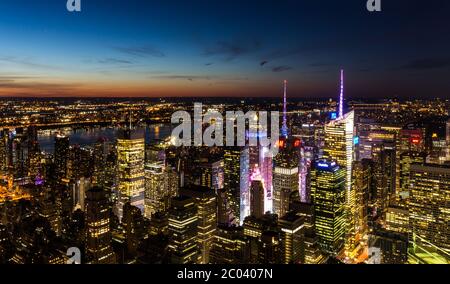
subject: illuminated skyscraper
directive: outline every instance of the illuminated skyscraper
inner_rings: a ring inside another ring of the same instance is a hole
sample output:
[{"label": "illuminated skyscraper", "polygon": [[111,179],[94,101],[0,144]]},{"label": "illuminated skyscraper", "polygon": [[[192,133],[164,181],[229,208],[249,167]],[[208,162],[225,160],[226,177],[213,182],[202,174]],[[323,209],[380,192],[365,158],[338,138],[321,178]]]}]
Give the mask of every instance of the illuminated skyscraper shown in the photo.
[{"label": "illuminated skyscraper", "polygon": [[310,203],[305,203],[296,201],[291,204],[290,209],[294,212],[299,216],[303,218],[303,224],[302,230],[304,245],[304,258],[302,263],[309,264],[320,264],[326,261],[326,256],[320,249],[319,241],[318,237],[316,233],[315,224],[315,212],[314,205]]},{"label": "illuminated skyscraper", "polygon": [[316,125],[315,124],[314,132],[314,136],[315,146],[317,150],[317,153],[319,157],[323,155],[323,151],[325,144],[325,131],[324,133],[325,128],[325,124],[321,123]]},{"label": "illuminated skyscraper", "polygon": [[347,223],[346,238],[347,243],[346,250],[349,255],[355,248],[354,245],[356,243],[355,239],[356,235],[355,228],[355,222],[354,218],[356,211],[355,197],[355,192],[352,186],[352,168],[354,157],[354,147],[355,143],[354,138],[354,110],[325,125],[325,141],[324,158],[331,159],[337,161],[338,165],[344,169],[346,173],[345,178],[346,197],[345,198],[346,202],[347,218],[346,225]]},{"label": "illuminated skyscraper", "polygon": [[34,183],[42,171],[40,167],[41,165],[41,157],[40,148],[37,135],[37,128],[34,126],[30,126],[27,131],[28,153],[27,162],[28,176],[30,179],[30,183]]},{"label": "illuminated skyscraper", "polygon": [[325,125],[325,142],[324,157],[328,159],[332,159],[337,161],[338,165],[346,170],[346,180],[347,198],[350,202],[351,184],[351,178],[354,149],[354,113],[353,111],[346,114],[342,117],[340,119],[334,120]]},{"label": "illuminated skyscraper", "polygon": [[307,146],[303,145],[301,149],[301,155],[299,171],[300,171],[299,176],[299,197],[301,201],[305,203],[310,202],[311,198],[310,185],[310,174],[311,166],[315,156],[316,151],[316,147]]},{"label": "illuminated skyscraper", "polygon": [[117,160],[118,180],[119,202],[118,211],[119,219],[122,219],[122,211],[121,207],[128,201],[130,201],[131,205],[138,207],[144,213],[145,172],[144,168],[145,150],[145,138],[144,131],[127,129],[120,132],[117,141]]},{"label": "illuminated skyscraper", "polygon": [[278,220],[278,216],[275,214],[266,213],[265,215],[259,218],[257,218],[253,216],[248,216],[244,221],[244,235],[245,235],[252,238],[258,238],[262,236],[263,231],[269,230],[273,230],[277,228]]},{"label": "illuminated skyscraper", "polygon": [[[243,226],[244,230],[244,235],[249,238],[251,249],[251,263],[268,263],[266,262],[260,262],[265,260],[261,258],[261,246],[265,247],[264,246],[265,242],[262,238],[265,233],[276,232],[278,233],[278,216],[275,214],[266,213],[263,217],[257,218],[253,216],[249,216],[245,218]],[[267,243],[268,247],[272,247],[272,243]],[[279,249],[279,242],[274,248]],[[277,240],[279,237],[277,235]]]},{"label": "illuminated skyscraper", "polygon": [[215,192],[211,188],[193,185],[179,189],[181,195],[191,197],[194,201],[197,208],[198,225],[197,226],[197,236],[198,246],[200,250],[200,264],[208,264],[209,262],[210,252],[216,229],[217,223],[217,200]]},{"label": "illuminated skyscraper", "polygon": [[145,164],[145,217],[149,219],[157,212],[167,212],[170,205],[170,199],[178,195],[178,188],[177,179],[174,172],[169,168],[160,163]]},{"label": "illuminated skyscraper", "polygon": [[16,128],[12,135],[10,152],[11,156],[10,163],[10,168],[11,172],[16,180],[24,181],[24,180],[27,175],[26,165],[27,165],[26,161],[27,157],[27,139],[23,128],[19,127],[21,128]]},{"label": "illuminated skyscraper", "polygon": [[92,177],[92,171],[91,167],[94,162],[94,156],[93,151],[95,150],[91,147],[80,147],[79,145],[75,145],[70,147],[69,155],[68,172],[68,176],[67,174],[68,179],[78,179],[82,177]]},{"label": "illuminated skyscraper", "polygon": [[[260,145],[256,146],[250,146],[248,145],[242,148],[240,159],[240,217],[240,222],[242,225],[243,219],[251,214],[250,209],[251,211],[251,183],[256,174],[263,184],[264,192],[264,206],[263,211],[272,211],[273,189],[272,191],[273,175],[272,169],[273,165],[273,159],[272,155],[269,151],[268,147],[264,147]],[[267,133],[253,133],[253,129],[250,129],[246,136],[248,140],[251,137],[267,137]]]},{"label": "illuminated skyscraper", "polygon": [[352,170],[352,175],[353,181],[352,185],[354,189],[355,195],[355,207],[353,219],[354,219],[354,230],[355,234],[354,243],[352,245],[356,250],[361,242],[368,233],[368,208],[369,192],[369,188],[371,181],[371,170],[369,165],[366,160],[354,162]]},{"label": "illuminated skyscraper", "polygon": [[395,151],[395,173],[391,177],[395,179],[392,189],[398,194],[400,187],[400,157],[401,151],[399,150],[401,147],[400,137],[401,127],[381,125],[370,119],[365,119],[361,117],[358,117],[359,123],[357,123],[359,142],[356,148],[355,146],[357,160],[361,161],[364,159],[376,159],[382,150],[390,150]]},{"label": "illuminated skyscraper", "polygon": [[146,218],[150,219],[153,213],[154,214],[157,212],[163,212],[168,209],[165,205],[164,198],[167,189],[167,181],[164,174],[164,165],[160,164],[146,164],[145,167],[145,214]]},{"label": "illuminated skyscraper", "polygon": [[304,237],[305,223],[305,219],[301,216],[297,215],[295,211],[292,211],[279,219],[279,223],[281,243],[281,262],[285,264],[299,264],[305,262],[305,242]]},{"label": "illuminated skyscraper", "polygon": [[56,170],[56,172],[58,183],[62,178],[66,178],[68,173],[68,164],[70,145],[69,141],[69,137],[62,135],[58,134],[55,138],[55,145],[54,158]]},{"label": "illuminated skyscraper", "polygon": [[425,164],[426,165],[415,164],[411,164],[409,209],[410,215],[410,224],[413,234],[417,235],[438,247],[450,253],[450,232],[449,228],[450,212],[450,166]]},{"label": "illuminated skyscraper", "polygon": [[446,135],[447,151],[447,161],[450,161],[450,118],[447,122],[446,127]]},{"label": "illuminated skyscraper", "polygon": [[234,223],[238,225],[240,224],[240,192],[241,158],[241,151],[240,147],[224,147],[224,190],[223,195],[224,197],[223,202],[227,205],[224,205],[225,208],[229,208],[230,216],[229,215],[227,223]]},{"label": "illuminated skyscraper", "polygon": [[359,162],[364,159],[372,159],[373,153],[378,149],[384,145],[392,145],[392,149],[394,149],[396,142],[396,134],[390,131],[383,130],[376,128],[378,129],[367,131],[359,131],[359,144],[357,149],[356,149]]},{"label": "illuminated skyscraper", "polygon": [[377,216],[383,216],[388,206],[396,200],[395,190],[396,174],[396,154],[394,150],[384,145],[380,145],[382,146],[374,148],[373,155],[373,179],[372,194],[371,198],[374,204],[373,213]]},{"label": "illuminated skyscraper", "polygon": [[[273,185],[273,155],[269,151],[268,147],[264,147],[260,145],[258,146],[254,146],[248,147],[249,151],[249,166],[250,180],[253,176],[258,175],[263,184],[265,191],[265,207],[264,211],[272,211],[272,203],[273,195],[272,197]],[[251,180],[248,186],[251,186]],[[258,136],[261,137],[261,135]]]},{"label": "illuminated skyscraper", "polygon": [[111,245],[111,234],[110,223],[111,213],[108,199],[107,198],[106,193],[101,187],[94,187],[86,193],[86,251],[88,262],[95,264],[112,264],[116,261],[116,257]]},{"label": "illuminated skyscraper", "polygon": [[398,207],[394,206],[390,206],[387,210],[385,220],[385,226],[386,230],[405,234],[410,234],[409,217],[409,212],[407,208]]},{"label": "illuminated skyscraper", "polygon": [[400,154],[406,152],[410,151],[419,152],[424,152],[425,150],[425,129],[419,128],[415,128],[412,126],[406,129],[402,129],[400,132],[399,141],[399,148]]},{"label": "illuminated skyscraper", "polygon": [[396,150],[396,177],[395,188],[397,192],[402,190],[401,181],[401,167],[400,163],[402,154],[408,152],[416,152],[418,153],[425,152],[425,129],[421,128],[414,124],[411,124],[401,129],[396,130],[396,136],[397,138],[395,152]]},{"label": "illuminated skyscraper", "polygon": [[9,142],[9,130],[7,129],[3,129],[0,133],[0,170],[2,174],[6,174],[8,171],[9,159],[9,155],[8,151],[9,147],[8,148]]},{"label": "illuminated skyscraper", "polygon": [[171,263],[176,264],[197,264],[199,256],[198,239],[198,223],[197,208],[195,204],[195,200],[192,198],[184,196],[180,196],[172,199],[171,203],[171,207],[169,211],[169,250]]},{"label": "illuminated skyscraper", "polygon": [[312,199],[315,211],[315,226],[317,234],[319,238],[319,244],[324,251],[334,255],[338,255],[344,246],[346,231],[346,207],[345,196],[346,192],[345,187],[345,168],[341,168],[337,163],[329,160],[319,160],[315,162],[314,167],[311,172],[311,181]]},{"label": "illuminated skyscraper", "polygon": [[291,193],[299,191],[299,172],[300,150],[301,144],[300,140],[289,138],[288,139],[282,138],[279,142],[279,153],[274,159],[273,182],[273,213],[278,215],[280,218],[289,211],[289,205]]},{"label": "illuminated skyscraper", "polygon": [[407,193],[409,189],[410,181],[410,168],[411,164],[416,163],[424,164],[426,161],[426,153],[413,152],[409,151],[405,152],[400,155],[400,191]]},{"label": "illuminated skyscraper", "polygon": [[271,213],[273,209],[273,159],[272,155],[267,147],[261,147],[260,156],[260,168],[261,176],[264,187],[265,192],[264,205],[264,212],[270,211]]},{"label": "illuminated skyscraper", "polygon": [[239,222],[241,223],[236,223],[242,225],[245,218],[250,215],[250,178],[251,174],[250,167],[250,147],[247,146],[243,148],[240,157],[240,207]]},{"label": "illuminated skyscraper", "polygon": [[103,186],[108,186],[112,182],[108,178],[108,173],[112,171],[114,175],[114,168],[110,168],[108,164],[108,156],[112,151],[113,147],[112,143],[108,142],[104,139],[100,139],[94,144],[93,160],[93,164],[92,183],[96,185]]},{"label": "illuminated skyscraper", "polygon": [[429,157],[428,155],[427,160],[428,163],[437,164],[445,164],[447,161],[447,154],[448,150],[447,143],[445,137],[441,137],[436,133],[432,133],[431,138],[429,138],[429,142],[431,142],[429,153]]}]

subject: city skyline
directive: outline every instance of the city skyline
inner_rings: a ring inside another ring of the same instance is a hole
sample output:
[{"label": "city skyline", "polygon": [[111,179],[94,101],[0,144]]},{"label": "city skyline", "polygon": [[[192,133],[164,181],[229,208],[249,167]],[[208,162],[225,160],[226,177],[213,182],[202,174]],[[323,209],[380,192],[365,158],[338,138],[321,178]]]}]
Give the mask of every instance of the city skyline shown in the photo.
[{"label": "city skyline", "polygon": [[450,29],[448,17],[449,2],[436,0],[426,4],[421,1],[408,1],[407,5],[389,2],[383,3],[383,12],[371,13],[366,10],[366,1],[326,1],[319,3],[300,1],[259,1],[256,5],[251,0],[241,3],[197,0],[193,1],[83,1],[81,12],[70,13],[65,8],[65,1],[3,1],[0,5],[0,33],[3,37],[0,53],[0,97],[279,97],[283,80],[289,80],[289,97],[294,98],[334,98],[339,86],[336,74],[343,68],[346,72],[346,98],[409,98],[450,97],[450,84],[446,77],[450,67],[447,51],[450,46],[450,41],[444,36]]},{"label": "city skyline", "polygon": [[[124,102],[97,103],[80,100],[71,102],[17,100],[0,104],[4,114],[0,123],[0,263],[91,264],[323,264],[448,264],[450,259],[447,227],[450,174],[450,138],[449,102],[435,100],[427,101],[428,108],[417,102],[356,103],[343,108],[334,101],[292,105],[291,111],[279,115],[286,115],[287,137],[280,130],[278,154],[272,153],[263,145],[226,146],[222,147],[204,144],[195,147],[177,146],[173,143],[174,129],[169,117],[177,109],[191,107],[189,102],[172,103]],[[208,109],[216,109],[220,114],[244,103],[208,103]],[[262,99],[245,107],[259,108],[268,104]],[[78,144],[76,136],[88,134],[83,145]],[[53,139],[53,149],[45,147],[45,137]],[[276,108],[284,109],[284,98],[280,98]],[[201,126],[208,126],[212,122],[203,121]],[[426,123],[420,123],[419,111]],[[129,124],[133,117],[140,122]],[[344,109],[343,116],[338,115],[340,109]]]},{"label": "city skyline", "polygon": [[[0,2],[0,56],[0,264],[174,264],[175,274],[157,270],[163,277],[181,279],[273,279],[272,272],[279,273],[276,263],[294,266],[332,264],[450,264],[450,124],[449,37],[448,0],[435,0],[425,5],[420,1],[400,2],[368,0],[322,1],[291,0],[246,2],[193,0],[141,1],[81,0],[81,11],[70,12],[65,0],[7,0]],[[381,11],[369,11],[371,1],[382,6]],[[204,263],[205,270],[190,267]]]}]

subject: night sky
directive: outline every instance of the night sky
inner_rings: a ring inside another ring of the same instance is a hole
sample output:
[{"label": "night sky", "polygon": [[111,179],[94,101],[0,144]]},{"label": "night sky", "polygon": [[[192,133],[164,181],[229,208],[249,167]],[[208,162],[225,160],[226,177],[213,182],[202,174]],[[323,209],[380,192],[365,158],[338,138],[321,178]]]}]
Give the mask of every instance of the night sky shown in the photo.
[{"label": "night sky", "polygon": [[263,96],[273,97],[282,95],[282,80],[289,80],[289,96],[308,98],[323,98],[336,97],[338,92],[339,69],[344,67],[346,75],[346,95],[355,98],[385,98],[390,97],[411,98],[450,97],[450,0],[382,0],[383,12],[369,13],[366,9],[366,0],[291,0],[230,0],[226,1],[210,0],[82,0],[82,13],[69,13],[66,9],[66,0],[0,0],[0,96],[115,96],[119,97],[138,96],[156,97],[199,96],[228,96],[232,97]]}]

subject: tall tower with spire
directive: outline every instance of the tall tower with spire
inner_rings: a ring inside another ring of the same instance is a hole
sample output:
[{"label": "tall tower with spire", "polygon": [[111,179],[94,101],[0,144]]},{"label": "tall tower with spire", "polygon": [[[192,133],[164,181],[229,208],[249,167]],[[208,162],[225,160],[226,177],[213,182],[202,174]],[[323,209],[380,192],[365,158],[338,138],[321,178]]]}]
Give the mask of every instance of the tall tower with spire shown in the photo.
[{"label": "tall tower with spire", "polygon": [[341,68],[340,86],[340,90],[339,107],[339,113],[338,117],[340,118],[343,118],[344,114],[343,108],[344,100],[344,70],[342,69]]},{"label": "tall tower with spire", "polygon": [[340,85],[340,91],[338,119],[331,121],[325,125],[324,131],[325,133],[325,138],[324,157],[336,161],[339,166],[344,169],[346,173],[345,177],[346,197],[346,226],[345,249],[345,254],[351,258],[355,256],[356,250],[359,244],[355,222],[357,214],[355,188],[352,184],[353,154],[355,149],[354,142],[355,133],[354,132],[354,125],[355,115],[354,111],[350,111],[344,115],[344,70],[341,70]]},{"label": "tall tower with spire", "polygon": [[287,117],[287,80],[284,80],[284,91],[283,110],[283,117],[282,132],[282,136],[287,138],[288,136]]}]

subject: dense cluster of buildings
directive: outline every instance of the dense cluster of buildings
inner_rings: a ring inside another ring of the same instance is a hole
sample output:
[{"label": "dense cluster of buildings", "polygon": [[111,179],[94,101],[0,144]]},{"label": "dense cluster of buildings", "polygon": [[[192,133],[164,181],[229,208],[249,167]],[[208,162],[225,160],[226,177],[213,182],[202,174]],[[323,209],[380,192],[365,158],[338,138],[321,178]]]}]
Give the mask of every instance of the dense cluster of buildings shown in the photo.
[{"label": "dense cluster of buildings", "polygon": [[[81,263],[273,264],[374,263],[450,263],[450,121],[447,113],[424,122],[419,120],[409,123],[379,119],[370,115],[375,105],[354,105],[344,109],[342,96],[340,102],[323,111],[284,110],[283,129],[278,143],[279,153],[273,158],[264,146],[224,147],[173,147],[168,141],[146,141],[144,131],[130,126],[124,127],[114,142],[100,139],[92,145],[81,147],[71,143],[70,137],[60,134],[55,136],[53,154],[40,150],[37,126],[4,128],[0,134],[0,263],[67,263],[69,247],[81,250]],[[376,112],[389,112],[386,116],[392,115],[391,110],[377,107]]]}]

